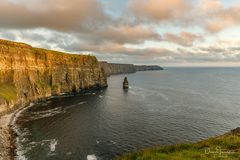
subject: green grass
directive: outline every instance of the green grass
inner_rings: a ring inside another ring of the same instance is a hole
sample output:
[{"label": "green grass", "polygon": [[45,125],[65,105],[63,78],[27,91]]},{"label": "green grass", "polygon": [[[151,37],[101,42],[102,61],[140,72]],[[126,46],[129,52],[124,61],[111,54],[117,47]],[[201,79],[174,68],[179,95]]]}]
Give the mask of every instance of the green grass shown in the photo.
[{"label": "green grass", "polygon": [[16,87],[12,84],[7,83],[4,83],[0,84],[0,97],[4,99],[9,102],[11,101],[15,101],[17,98],[17,94]]},{"label": "green grass", "polygon": [[88,63],[88,65],[93,66],[99,65],[98,64],[98,62],[96,57],[92,55],[75,54],[66,53],[57,51],[44,49],[40,48],[32,48],[36,53],[37,55],[43,59],[46,58],[45,55],[46,54],[50,54],[54,57],[53,59],[60,61],[65,61],[67,58],[68,62],[70,59],[72,62],[76,62],[83,63],[83,64]]},{"label": "green grass", "polygon": [[[124,155],[122,157],[118,157],[114,160],[240,160],[240,134],[235,134],[229,133],[222,136],[217,137],[208,139],[197,143],[189,144],[178,144],[170,146],[165,146],[152,148]],[[220,156],[220,150],[223,152],[232,152],[230,153],[222,153]],[[217,153],[209,153],[209,148],[211,152],[217,151]]]},{"label": "green grass", "polygon": [[0,39],[0,45],[8,47],[11,46],[23,48],[28,48],[33,51],[38,59],[45,60],[47,59],[51,61],[55,60],[56,62],[63,63],[76,63],[79,65],[89,66],[94,67],[98,66],[98,61],[96,57],[92,55],[77,54],[67,53],[62,52],[58,51],[51,50],[40,48],[36,48],[24,43],[16,42],[9,41]]},{"label": "green grass", "polygon": [[21,47],[27,47],[31,48],[31,46],[27,44],[20,42],[15,42],[6,40],[0,39],[0,45],[12,46]]}]

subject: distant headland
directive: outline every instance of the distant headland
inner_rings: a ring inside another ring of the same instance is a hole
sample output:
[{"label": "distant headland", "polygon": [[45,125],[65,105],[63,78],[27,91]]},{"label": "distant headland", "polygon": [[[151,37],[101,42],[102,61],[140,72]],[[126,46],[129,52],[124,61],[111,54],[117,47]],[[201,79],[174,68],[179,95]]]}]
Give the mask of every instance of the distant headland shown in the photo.
[{"label": "distant headland", "polygon": [[115,74],[130,73],[134,73],[138,71],[144,71],[159,70],[163,70],[163,68],[159,66],[155,65],[141,65],[127,64],[113,63],[109,63],[105,61],[99,61],[100,65],[104,70],[107,76]]}]

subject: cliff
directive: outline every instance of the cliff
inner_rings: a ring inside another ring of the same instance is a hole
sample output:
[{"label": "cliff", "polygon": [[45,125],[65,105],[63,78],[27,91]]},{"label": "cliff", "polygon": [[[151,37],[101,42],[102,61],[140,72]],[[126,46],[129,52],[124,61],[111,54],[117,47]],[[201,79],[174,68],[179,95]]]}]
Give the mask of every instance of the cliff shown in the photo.
[{"label": "cliff", "polygon": [[110,63],[103,61],[99,63],[101,64],[100,65],[104,70],[107,76],[109,76],[115,74],[130,73],[134,73],[138,71],[142,71],[159,70],[163,70],[163,68],[159,66],[155,65],[140,65],[126,64]]},{"label": "cliff", "polygon": [[163,70],[163,68],[159,66],[155,65],[136,65],[134,66],[136,71],[144,71],[159,70]]},{"label": "cliff", "polygon": [[112,63],[104,62],[100,62],[100,65],[104,70],[107,76],[108,74],[108,76],[111,75],[115,74],[128,73],[134,73],[136,72],[135,68],[133,64],[122,64]]},{"label": "cliff", "polygon": [[68,54],[44,49],[34,48],[32,46],[22,43],[18,43],[2,40],[0,40],[0,114],[11,110],[17,106],[24,105],[35,100],[67,92],[76,92],[94,87],[103,87],[107,86],[106,77],[104,71],[100,66],[97,60],[94,56],[82,55]]}]

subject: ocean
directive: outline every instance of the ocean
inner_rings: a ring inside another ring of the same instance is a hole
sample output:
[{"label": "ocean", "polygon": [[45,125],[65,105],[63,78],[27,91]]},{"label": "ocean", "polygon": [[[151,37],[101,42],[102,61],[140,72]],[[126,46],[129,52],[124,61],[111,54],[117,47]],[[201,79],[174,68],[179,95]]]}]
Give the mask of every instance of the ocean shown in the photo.
[{"label": "ocean", "polygon": [[[28,108],[20,114],[16,122],[15,128],[19,136],[17,141],[18,147],[17,151],[18,159],[41,160],[49,159],[50,160],[97,160],[109,160],[120,155],[149,147],[168,145],[186,142],[196,142],[214,136],[223,134],[235,128],[240,126],[240,68],[167,68],[162,71],[153,71],[139,72],[132,74],[113,75],[108,78],[108,88],[101,90],[93,90],[84,94],[76,95],[67,95],[59,97],[54,97],[44,102],[40,102]],[[122,83],[125,76],[128,78],[130,87],[127,91],[122,89]]]}]

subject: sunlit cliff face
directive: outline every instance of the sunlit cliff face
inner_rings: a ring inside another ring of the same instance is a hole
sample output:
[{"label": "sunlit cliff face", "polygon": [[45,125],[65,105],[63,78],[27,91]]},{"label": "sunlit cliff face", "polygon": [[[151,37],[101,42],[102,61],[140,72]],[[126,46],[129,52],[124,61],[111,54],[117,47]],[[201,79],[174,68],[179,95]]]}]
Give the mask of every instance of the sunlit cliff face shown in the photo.
[{"label": "sunlit cliff face", "polygon": [[104,60],[121,63],[154,64],[180,66],[240,66],[240,16],[239,12],[240,8],[240,1],[232,0],[129,0],[71,0],[71,2],[67,0],[0,0],[0,38],[5,39],[25,42],[35,46],[77,53],[84,53],[96,55],[100,60]]}]

